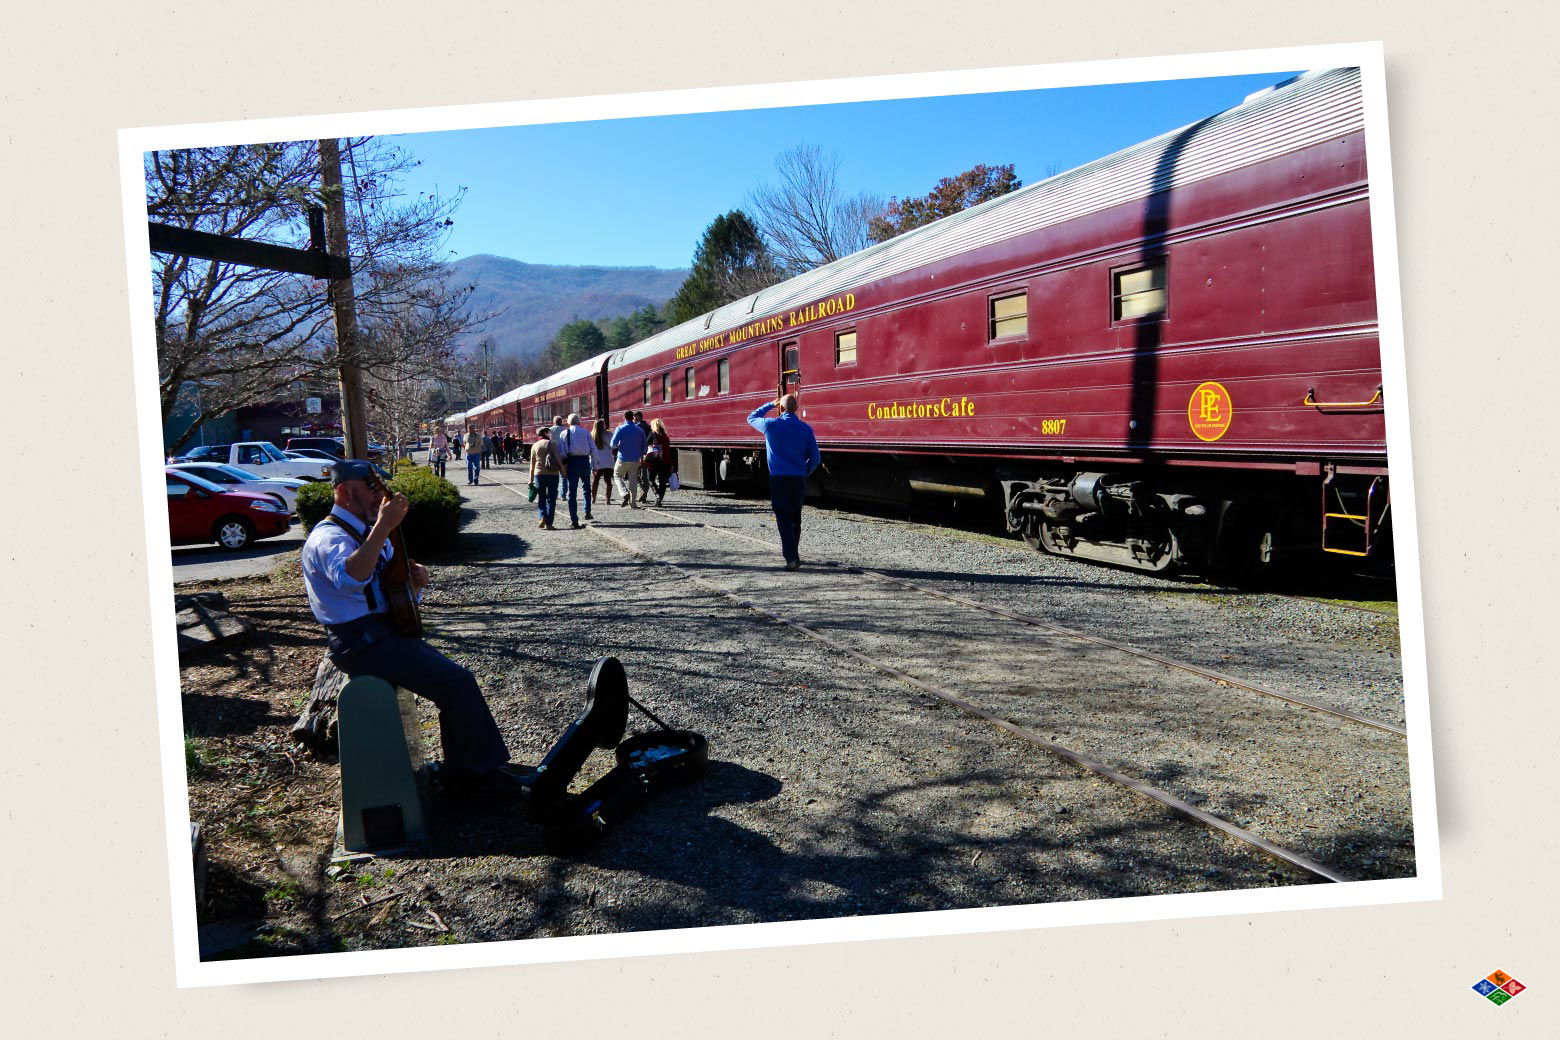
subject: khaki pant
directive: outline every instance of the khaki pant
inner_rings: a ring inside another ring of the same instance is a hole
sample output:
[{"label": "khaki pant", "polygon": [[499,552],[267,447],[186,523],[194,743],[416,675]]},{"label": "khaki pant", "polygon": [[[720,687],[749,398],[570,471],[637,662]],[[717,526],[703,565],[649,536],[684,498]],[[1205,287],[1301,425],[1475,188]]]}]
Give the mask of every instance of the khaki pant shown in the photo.
[{"label": "khaki pant", "polygon": [[632,462],[619,460],[615,467],[615,475],[619,482],[623,496],[623,503],[634,509],[639,508],[636,501],[637,489],[637,478],[641,463],[637,460]]}]

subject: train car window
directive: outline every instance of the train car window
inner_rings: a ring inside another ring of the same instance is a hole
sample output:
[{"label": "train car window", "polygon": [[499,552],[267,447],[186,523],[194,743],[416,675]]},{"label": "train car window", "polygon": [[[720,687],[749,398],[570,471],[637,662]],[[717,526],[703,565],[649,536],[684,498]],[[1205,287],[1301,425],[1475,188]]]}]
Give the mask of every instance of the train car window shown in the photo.
[{"label": "train car window", "polygon": [[994,297],[989,300],[989,340],[1026,335],[1027,331],[1027,290],[998,297]]},{"label": "train car window", "polygon": [[835,358],[836,365],[854,364],[856,360],[856,352],[857,334],[855,330],[836,333]]},{"label": "train car window", "polygon": [[661,396],[663,404],[671,401],[671,377],[669,372],[662,374]]},{"label": "train car window", "polygon": [[691,366],[685,369],[686,399],[693,399],[696,395],[696,387],[695,368]]},{"label": "train car window", "polygon": [[730,382],[729,359],[720,359],[717,363],[717,392],[721,394],[729,393],[730,388]]},{"label": "train car window", "polygon": [[642,403],[647,404],[651,403],[651,382],[649,378],[643,379],[643,398]]},{"label": "train car window", "polygon": [[1113,321],[1119,321],[1161,315],[1165,312],[1167,303],[1165,264],[1161,262],[1132,269],[1119,270],[1113,273]]}]

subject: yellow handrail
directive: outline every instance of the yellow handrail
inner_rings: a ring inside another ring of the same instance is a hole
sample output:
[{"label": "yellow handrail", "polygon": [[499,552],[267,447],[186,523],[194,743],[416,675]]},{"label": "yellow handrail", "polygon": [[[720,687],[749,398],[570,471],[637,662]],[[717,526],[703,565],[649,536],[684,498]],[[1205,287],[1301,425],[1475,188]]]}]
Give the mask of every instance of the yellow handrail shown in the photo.
[{"label": "yellow handrail", "polygon": [[1381,401],[1383,394],[1383,387],[1379,384],[1372,397],[1368,401],[1345,402],[1319,402],[1314,399],[1315,387],[1309,388],[1305,397],[1301,403],[1305,406],[1320,408],[1355,407],[1369,407]]}]

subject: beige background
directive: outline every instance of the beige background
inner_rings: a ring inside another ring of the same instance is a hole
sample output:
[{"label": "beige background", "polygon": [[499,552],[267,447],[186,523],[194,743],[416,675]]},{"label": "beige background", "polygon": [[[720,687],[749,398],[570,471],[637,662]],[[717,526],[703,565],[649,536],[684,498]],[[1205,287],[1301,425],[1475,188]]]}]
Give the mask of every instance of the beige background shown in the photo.
[{"label": "beige background", "polygon": [[[751,14],[696,4],[458,4],[336,2],[248,4],[222,15],[194,2],[34,5],[8,12],[2,29],[4,370],[10,389],[14,451],[71,472],[63,483],[8,481],[5,512],[6,840],[3,922],[6,1019],[21,1016],[20,1036],[336,1036],[360,1026],[428,1035],[730,1034],[760,1036],[962,1035],[975,1022],[999,1035],[1102,1034],[1546,1035],[1560,1024],[1552,789],[1558,497],[1553,442],[1557,205],[1555,6],[1535,0],[1490,7],[1324,0],[1246,8],[1217,0],[1115,4],[794,2]],[[136,465],[115,133],[116,127],[1376,39],[1386,47],[1446,896],[1440,903],[228,988],[175,990]],[[1501,1009],[1475,997],[1467,986],[1498,966],[1532,987]]]}]

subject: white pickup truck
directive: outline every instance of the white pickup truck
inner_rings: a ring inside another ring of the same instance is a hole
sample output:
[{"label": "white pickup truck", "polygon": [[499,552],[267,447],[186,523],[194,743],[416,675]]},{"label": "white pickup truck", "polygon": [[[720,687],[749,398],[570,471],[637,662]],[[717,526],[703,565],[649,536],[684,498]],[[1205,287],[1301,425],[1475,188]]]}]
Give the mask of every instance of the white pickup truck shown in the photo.
[{"label": "white pickup truck", "polygon": [[324,460],[290,458],[269,441],[231,443],[223,453],[220,445],[196,450],[201,454],[198,460],[194,451],[184,457],[189,460],[218,462],[242,468],[260,475],[272,477],[290,477],[316,481],[329,481],[332,465]]}]

